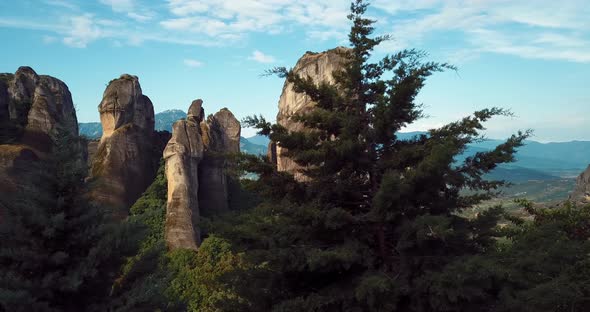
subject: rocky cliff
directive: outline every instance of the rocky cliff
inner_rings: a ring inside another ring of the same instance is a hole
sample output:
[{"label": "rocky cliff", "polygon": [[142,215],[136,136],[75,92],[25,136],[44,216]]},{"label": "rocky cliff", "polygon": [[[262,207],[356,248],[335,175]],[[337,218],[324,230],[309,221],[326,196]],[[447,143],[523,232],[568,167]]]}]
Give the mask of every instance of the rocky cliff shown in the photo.
[{"label": "rocky cliff", "polygon": [[570,195],[569,200],[575,203],[584,205],[585,204],[590,204],[590,164],[587,169],[578,176],[575,187],[573,191]]},{"label": "rocky cliff", "polygon": [[168,189],[165,236],[169,248],[174,249],[182,248],[196,250],[200,242],[200,232],[197,226],[199,215],[199,178],[198,174],[199,164],[203,157],[204,147],[200,128],[200,124],[203,119],[202,106],[202,100],[195,100],[189,108],[189,114],[186,120],[179,120],[173,124],[172,137],[165,148],[163,156],[166,162],[166,175],[168,183]]},{"label": "rocky cliff", "polygon": [[240,141],[241,127],[239,122],[231,112],[226,108],[224,108],[213,115],[208,117],[206,122],[201,123],[204,135],[205,151],[203,162],[199,170],[199,176],[202,182],[199,192],[199,203],[203,210],[203,214],[206,215],[228,211],[228,176],[226,172],[228,168],[227,155],[240,152]]},{"label": "rocky cliff", "polygon": [[197,249],[200,243],[200,231],[198,227],[198,220],[201,215],[210,215],[228,210],[229,197],[228,192],[227,155],[239,152],[239,143],[241,128],[239,123],[232,113],[225,108],[204,120],[204,110],[202,106],[202,100],[194,100],[189,109],[186,120],[180,120],[174,123],[172,136],[164,151],[164,158],[166,162],[166,174],[168,182],[168,194],[166,220],[166,241],[169,249]]},{"label": "rocky cliff", "polygon": [[[350,50],[347,48],[340,47],[320,53],[307,52],[301,57],[293,69],[294,73],[302,77],[309,77],[317,84],[324,82],[332,84],[334,83],[333,73],[344,69],[345,61],[345,56]],[[305,94],[295,92],[293,83],[285,81],[279,103],[279,111],[277,115],[277,123],[292,131],[301,131],[305,129],[302,124],[292,120],[292,116],[296,114],[304,114],[312,110],[316,104]],[[280,141],[275,144],[271,142],[269,145],[268,155],[272,155],[272,160],[276,159],[277,170],[289,172],[294,174],[295,178],[300,180],[304,179],[304,175],[298,171],[302,168],[292,160],[285,156],[285,150],[280,148]]]},{"label": "rocky cliff", "polygon": [[152,103],[148,97],[143,94],[137,77],[125,74],[119,78],[111,81],[104,92],[102,100],[98,107],[103,131],[101,139],[92,162],[91,175],[98,182],[93,194],[96,200],[114,209],[117,217],[126,217],[129,208],[151,183],[156,173],[159,161],[163,148],[158,142],[162,141],[154,131],[154,113]]},{"label": "rocky cliff", "polygon": [[74,135],[78,135],[78,125],[71,94],[67,86],[60,80],[50,76],[38,75],[31,67],[20,67],[15,74],[0,74],[0,120],[3,130],[11,133],[4,133],[5,137],[10,136],[12,140],[24,143],[40,152],[46,152],[51,147],[49,138],[53,130],[59,125]]},{"label": "rocky cliff", "polygon": [[18,172],[13,172],[15,167],[22,165],[26,167],[26,163],[42,157],[52,149],[51,137],[57,126],[77,136],[78,128],[75,110],[70,92],[65,83],[51,76],[39,75],[30,67],[20,67],[15,74],[0,74],[0,183],[5,189],[13,182],[18,179]]}]

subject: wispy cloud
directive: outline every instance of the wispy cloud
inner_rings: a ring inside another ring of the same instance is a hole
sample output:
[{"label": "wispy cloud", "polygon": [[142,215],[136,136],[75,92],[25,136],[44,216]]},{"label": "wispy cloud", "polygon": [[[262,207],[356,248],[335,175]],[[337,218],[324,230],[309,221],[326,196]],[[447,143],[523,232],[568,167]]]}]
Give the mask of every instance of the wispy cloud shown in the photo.
[{"label": "wispy cloud", "polygon": [[73,17],[70,20],[70,28],[63,40],[64,43],[69,46],[79,48],[85,48],[89,43],[98,39],[105,35],[102,29],[98,26],[96,24],[94,20],[94,16],[90,14],[86,14],[81,16]]},{"label": "wispy cloud", "polygon": [[44,0],[45,3],[52,6],[63,8],[71,10],[78,10],[79,8],[77,5],[71,2],[64,0]]},{"label": "wispy cloud", "polygon": [[183,61],[186,66],[193,68],[202,67],[204,64],[200,61],[192,59],[186,59]]},{"label": "wispy cloud", "polygon": [[[590,62],[590,21],[586,18],[590,13],[590,9],[585,0],[571,0],[558,2],[546,0],[525,0],[521,1],[501,0],[485,0],[479,1],[457,0],[448,1],[432,0],[397,1],[395,5],[386,0],[375,0],[375,6],[388,14],[387,18],[394,27],[389,28],[396,40],[391,43],[385,44],[383,48],[389,50],[396,44],[398,48],[420,44],[434,35],[454,33],[463,41],[459,43],[461,48],[450,53],[453,58],[458,52],[465,54],[467,50],[474,54],[485,53],[509,54],[525,58],[562,60],[574,62]],[[444,48],[443,42],[440,48]]]},{"label": "wispy cloud", "polygon": [[[176,44],[206,46],[219,46],[247,42],[255,34],[281,35],[292,32],[302,32],[308,40],[333,41],[337,45],[345,41],[348,33],[349,22],[346,18],[349,10],[349,0],[309,0],[302,2],[287,0],[166,0],[159,4],[138,0],[98,0],[100,4],[110,7],[111,15],[91,10],[94,6],[78,0],[41,0],[52,8],[61,19],[41,22],[37,19],[25,20],[20,17],[0,17],[0,27],[8,27],[47,31],[62,38],[64,43],[74,47],[85,47],[96,40],[108,39],[126,44],[139,44],[152,41]],[[373,0],[369,15],[379,21],[377,29],[380,33],[392,33],[394,40],[383,44],[378,52],[391,52],[401,48],[427,46],[436,38],[436,49],[445,53],[449,59],[467,60],[476,58],[483,53],[506,54],[525,58],[559,60],[588,63],[590,58],[590,7],[585,0],[519,0]],[[251,55],[252,60],[268,60],[261,56]]]},{"label": "wispy cloud", "polygon": [[227,39],[232,38],[237,40],[252,32],[257,32],[273,34],[279,34],[290,30],[292,26],[303,26],[306,32],[323,33],[330,33],[332,38],[335,30],[341,30],[347,27],[348,2],[338,0],[313,0],[297,3],[287,0],[251,0],[245,1],[223,0],[167,0],[169,10],[172,16],[160,22],[163,28],[180,32],[197,33],[207,37]]},{"label": "wispy cloud", "polygon": [[248,59],[261,63],[274,63],[276,60],[273,56],[265,54],[258,50],[255,50],[252,54],[252,55],[248,57]]},{"label": "wispy cloud", "polygon": [[155,13],[144,6],[139,6],[135,0],[100,0],[101,3],[105,5],[110,6],[114,12],[119,13],[124,13],[130,18],[138,22],[146,22],[154,19]]}]

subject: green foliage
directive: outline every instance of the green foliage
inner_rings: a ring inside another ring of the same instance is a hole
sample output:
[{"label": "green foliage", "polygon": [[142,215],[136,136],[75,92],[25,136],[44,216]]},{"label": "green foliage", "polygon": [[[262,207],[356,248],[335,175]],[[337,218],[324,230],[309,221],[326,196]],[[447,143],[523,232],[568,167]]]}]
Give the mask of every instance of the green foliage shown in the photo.
[{"label": "green foliage", "polygon": [[171,273],[167,270],[165,257],[166,251],[164,239],[167,192],[167,182],[164,163],[162,160],[156,176],[153,182],[130,209],[131,215],[128,222],[141,224],[146,230],[140,240],[140,250],[133,256],[128,258],[126,263],[123,267],[122,271],[113,288],[110,308],[116,311],[125,311],[170,309],[174,306],[164,294],[165,290],[172,277]]},{"label": "green foliage", "polygon": [[266,135],[289,152],[285,155],[303,167],[304,181],[296,181],[290,174],[277,172],[266,161],[250,157],[245,160],[247,170],[258,174],[260,178],[255,187],[266,201],[222,227],[225,236],[246,252],[246,256],[255,269],[245,274],[242,295],[250,301],[252,310],[301,311],[468,311],[490,296],[482,289],[470,290],[471,284],[477,286],[478,279],[456,281],[452,288],[442,277],[454,272],[455,265],[493,249],[498,235],[495,227],[502,213],[500,208],[492,209],[473,220],[460,216],[463,210],[493,196],[503,181],[488,181],[482,178],[499,164],[513,161],[515,150],[522,145],[530,132],[518,133],[491,150],[477,153],[457,163],[456,159],[473,143],[481,140],[484,123],[495,116],[511,114],[500,108],[483,109],[463,119],[409,140],[398,140],[396,133],[423,116],[422,107],[413,102],[430,74],[455,68],[451,65],[424,61],[425,53],[414,50],[405,50],[385,57],[377,63],[369,63],[373,48],[390,37],[371,37],[373,21],[363,17],[368,6],[363,0],[355,0],[351,6],[350,52],[335,50],[348,60],[344,70],[334,73],[335,84],[315,83],[309,78],[300,77],[292,70],[277,68],[270,71],[294,84],[294,91],[304,93],[316,103],[314,110],[291,118],[306,125],[306,132],[290,131],[261,117],[248,117],[243,123],[260,129],[259,134]]},{"label": "green foliage", "polygon": [[531,221],[510,217],[511,224],[504,228],[505,239],[498,243],[496,250],[455,263],[445,275],[440,275],[436,280],[447,285],[443,289],[452,290],[468,283],[470,292],[477,294],[479,307],[484,306],[490,311],[587,311],[590,307],[590,240],[590,206],[576,207],[568,203],[558,207],[536,209],[529,201],[518,201],[533,218]]},{"label": "green foliage", "polygon": [[240,298],[235,293],[228,282],[221,282],[221,278],[227,274],[242,268],[244,264],[241,255],[233,253],[231,246],[227,241],[215,236],[211,236],[204,240],[197,252],[189,250],[179,250],[168,253],[169,269],[173,271],[175,277],[171,282],[168,290],[172,296],[186,303],[186,311],[202,312],[217,311],[229,311],[235,302],[240,302]]},{"label": "green foliage", "polygon": [[[168,251],[165,245],[165,221],[167,194],[167,182],[165,174],[165,163],[162,161],[155,180],[131,208],[130,222],[141,224],[148,229],[141,240],[141,247],[138,253],[128,259],[118,280],[113,289],[110,307],[113,311],[135,311],[139,310],[162,311],[227,311],[236,302],[241,302],[231,286],[231,277],[225,277],[237,270],[241,270],[243,266],[242,256],[233,252],[228,242],[213,235],[205,238],[197,252],[190,250],[182,250]],[[232,193],[237,192],[241,187],[233,184]],[[235,199],[244,198],[244,194],[238,195]]]},{"label": "green foliage", "polygon": [[86,307],[87,311],[102,310],[102,305],[108,296],[109,289],[126,255],[133,253],[136,229],[130,224],[115,224],[110,221],[108,208],[95,206],[87,197],[87,185],[83,182],[88,171],[82,155],[83,145],[79,138],[60,128],[55,132],[53,152],[45,160],[30,164],[25,168],[17,168],[22,175],[13,194],[3,198],[0,206],[4,206],[0,228],[0,267],[0,307],[6,311],[79,311],[80,307]]}]

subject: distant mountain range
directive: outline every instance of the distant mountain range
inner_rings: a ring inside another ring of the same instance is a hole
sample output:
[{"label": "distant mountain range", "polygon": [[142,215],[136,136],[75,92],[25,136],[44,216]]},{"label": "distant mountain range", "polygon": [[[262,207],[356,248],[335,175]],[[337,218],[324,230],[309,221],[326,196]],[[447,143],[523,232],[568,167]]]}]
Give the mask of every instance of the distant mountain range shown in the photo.
[{"label": "distant mountain range", "polygon": [[[515,156],[516,160],[514,163],[500,165],[496,170],[487,176],[492,179],[502,179],[516,183],[533,180],[550,180],[562,178],[573,178],[580,174],[590,163],[590,141],[578,141],[562,142],[542,143],[528,139],[523,147],[519,148]],[[469,146],[463,155],[456,160],[461,161],[467,157],[473,155],[478,152],[485,152],[493,149],[505,141],[494,139],[488,139]],[[426,132],[410,132],[406,133],[399,133],[397,137],[403,140],[408,140],[418,135],[426,134]]]},{"label": "distant mountain range", "polygon": [[[183,110],[168,110],[155,114],[155,129],[158,131],[165,131],[172,132],[172,126],[174,122],[180,119],[186,118],[186,114]],[[243,152],[258,155],[265,155],[267,150],[268,143],[264,144],[258,144],[255,142],[264,142],[265,138],[268,141],[267,137],[256,136],[251,138],[247,138],[241,137],[240,142],[240,147]],[[79,123],[79,134],[90,139],[99,139],[102,135],[102,127],[100,122],[91,122],[87,123]]]},{"label": "distant mountain range", "polygon": [[[516,162],[502,165],[487,176],[492,179],[502,179],[517,183],[534,180],[550,180],[562,178],[571,178],[576,176],[584,170],[590,163],[590,141],[579,141],[548,143],[542,143],[534,141],[526,141],[526,145],[520,148],[516,155]],[[265,155],[269,141],[268,137],[258,135],[246,138],[241,137],[241,150],[247,153],[259,155]],[[166,110],[155,115],[155,128],[159,131],[171,131],[173,122],[186,117],[186,112],[179,110]],[[469,146],[466,152],[457,159],[459,161],[478,152],[489,151],[504,142],[501,140],[490,139]],[[80,134],[92,139],[100,138],[102,134],[102,128],[100,123],[79,123]],[[418,135],[425,134],[427,132],[409,132],[405,133],[398,133],[398,139],[407,140]]]}]

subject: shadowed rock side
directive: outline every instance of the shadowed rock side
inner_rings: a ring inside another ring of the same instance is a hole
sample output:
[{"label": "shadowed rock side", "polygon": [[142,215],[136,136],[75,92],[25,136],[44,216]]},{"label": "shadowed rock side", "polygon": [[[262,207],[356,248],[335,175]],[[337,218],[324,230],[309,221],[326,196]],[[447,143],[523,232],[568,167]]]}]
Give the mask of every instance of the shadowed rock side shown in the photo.
[{"label": "shadowed rock side", "polygon": [[99,109],[103,133],[92,164],[91,176],[97,180],[93,195],[96,200],[113,208],[116,216],[122,218],[128,215],[128,209],[146,189],[150,184],[155,176],[162,149],[157,143],[158,138],[154,131],[154,115],[152,102],[143,94],[137,76],[123,75],[119,78],[111,81],[105,91]]},{"label": "shadowed rock side", "polygon": [[20,67],[15,74],[0,74],[0,122],[3,128],[15,127],[14,140],[23,143],[40,152],[47,152],[51,147],[50,135],[59,124],[74,135],[78,135],[78,125],[71,94],[66,84],[60,80],[50,76],[39,76],[31,67]]},{"label": "shadowed rock side", "polygon": [[167,246],[171,249],[189,249],[196,250],[200,243],[200,232],[197,226],[199,218],[199,201],[198,197],[199,187],[199,178],[198,173],[199,163],[203,157],[204,148],[199,125],[203,118],[201,105],[203,101],[197,100],[191,105],[187,119],[174,122],[172,136],[164,151],[164,157],[166,164],[166,173],[168,184],[168,194],[165,231]]},{"label": "shadowed rock side", "polygon": [[231,112],[225,108],[204,121],[204,112],[201,100],[194,100],[188,111],[187,119],[178,121],[174,124],[172,137],[165,149],[164,156],[166,163],[166,173],[168,181],[168,196],[166,220],[166,241],[169,249],[197,249],[200,243],[200,231],[198,227],[198,222],[200,215],[210,215],[227,211],[229,199],[226,167],[228,167],[227,154],[239,152],[240,124]]},{"label": "shadowed rock side", "polygon": [[227,173],[228,163],[226,157],[229,154],[240,153],[240,142],[241,126],[239,122],[231,112],[226,108],[224,108],[212,116],[209,116],[206,123],[202,121],[201,126],[203,134],[205,146],[205,152],[203,161],[199,169],[199,178],[201,182],[199,190],[199,203],[204,215],[227,212],[229,210],[228,177]]},{"label": "shadowed rock side", "polygon": [[[314,53],[308,52],[301,57],[293,69],[294,73],[302,77],[310,77],[317,85],[321,82],[334,83],[333,73],[344,69],[345,63],[345,54],[351,49],[339,47],[322,53]],[[291,119],[294,114],[298,114],[310,112],[316,104],[305,94],[295,92],[293,84],[286,81],[279,101],[279,111],[277,115],[277,123],[292,131],[302,131],[305,127],[301,124]],[[275,144],[269,144],[269,155],[273,155],[276,160],[277,170],[291,172],[297,180],[305,180],[304,176],[300,171],[302,168],[289,158],[285,156],[286,150],[280,147],[280,141]]]},{"label": "shadowed rock side", "polygon": [[590,204],[590,164],[587,169],[579,175],[577,179],[576,184],[574,191],[570,194],[569,200],[578,204]]},{"label": "shadowed rock side", "polygon": [[15,74],[0,74],[0,189],[5,190],[19,178],[15,168],[26,169],[29,163],[45,156],[52,148],[51,134],[59,126],[75,135],[78,135],[78,125],[71,94],[65,83],[53,77],[47,76],[39,76],[31,67],[20,67]]}]

